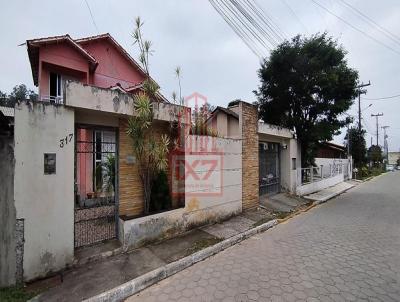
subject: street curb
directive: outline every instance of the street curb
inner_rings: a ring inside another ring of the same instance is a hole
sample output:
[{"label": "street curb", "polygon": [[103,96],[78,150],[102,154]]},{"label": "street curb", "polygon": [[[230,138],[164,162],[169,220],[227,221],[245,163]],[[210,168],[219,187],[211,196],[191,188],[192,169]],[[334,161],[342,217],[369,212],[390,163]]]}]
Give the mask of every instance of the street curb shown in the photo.
[{"label": "street curb", "polygon": [[313,204],[314,203],[316,205],[324,203],[329,200],[355,187],[355,185],[352,185],[351,187],[344,189],[341,190],[337,192],[335,192],[319,200],[314,200]]},{"label": "street curb", "polygon": [[158,282],[183,270],[224,250],[254,235],[265,231],[278,224],[278,220],[274,219],[254,228],[250,229],[246,231],[224,240],[214,245],[199,251],[193,254],[158,268],[143,275],[131,280],[112,289],[83,301],[92,302],[115,301],[121,301]]}]

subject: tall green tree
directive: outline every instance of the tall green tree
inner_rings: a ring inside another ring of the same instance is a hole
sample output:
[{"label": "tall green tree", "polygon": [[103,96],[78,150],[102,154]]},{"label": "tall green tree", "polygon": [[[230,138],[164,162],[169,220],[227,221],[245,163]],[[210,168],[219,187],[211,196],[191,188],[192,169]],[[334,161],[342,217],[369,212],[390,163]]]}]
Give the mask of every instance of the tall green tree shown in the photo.
[{"label": "tall green tree", "polygon": [[346,139],[346,145],[349,149],[349,152],[352,157],[353,158],[355,167],[361,168],[362,166],[366,164],[367,160],[366,154],[367,154],[366,142],[365,137],[365,130],[361,129],[361,132],[357,127],[353,127],[348,129],[345,139]]},{"label": "tall green tree", "polygon": [[308,37],[296,36],[292,40],[283,42],[271,53],[270,57],[264,60],[258,73],[261,83],[256,93],[258,100],[260,117],[266,122],[294,130],[301,144],[302,158],[303,167],[314,164],[314,160],[318,143],[331,140],[335,134],[339,134],[342,127],[350,123],[350,119],[341,116],[350,108],[357,93],[358,72],[348,67],[345,57],[346,51],[331,37],[324,33]]},{"label": "tall green tree", "polygon": [[382,162],[383,161],[382,150],[380,146],[378,145],[372,145],[368,150],[368,160],[375,166],[379,166]]}]

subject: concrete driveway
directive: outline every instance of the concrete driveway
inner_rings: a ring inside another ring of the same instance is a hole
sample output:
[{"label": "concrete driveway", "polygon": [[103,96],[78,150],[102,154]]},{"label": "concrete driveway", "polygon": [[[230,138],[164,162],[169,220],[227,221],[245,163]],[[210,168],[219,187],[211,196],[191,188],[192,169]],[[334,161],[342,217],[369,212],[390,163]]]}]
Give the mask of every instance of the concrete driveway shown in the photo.
[{"label": "concrete driveway", "polygon": [[129,298],[128,301],[306,301],[400,301],[400,172],[390,172],[360,185],[332,200],[292,219],[266,232],[253,237],[181,272]]}]

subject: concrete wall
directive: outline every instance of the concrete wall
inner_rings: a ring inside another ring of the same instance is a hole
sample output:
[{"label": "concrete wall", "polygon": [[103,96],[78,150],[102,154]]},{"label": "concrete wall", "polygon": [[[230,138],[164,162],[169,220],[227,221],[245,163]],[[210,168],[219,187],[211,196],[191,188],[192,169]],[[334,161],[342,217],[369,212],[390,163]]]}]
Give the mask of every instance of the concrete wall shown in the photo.
[{"label": "concrete wall", "polygon": [[233,138],[239,138],[239,121],[238,119],[231,116],[228,116],[228,137]]},{"label": "concrete wall", "polygon": [[[280,175],[281,189],[288,192],[295,194],[297,186],[302,182],[298,182],[298,175],[297,170],[301,168],[301,150],[299,142],[293,138],[292,132],[288,129],[275,127],[275,126],[260,122],[258,125],[258,131],[259,141],[266,142],[274,142],[280,144]],[[293,162],[292,159],[296,159],[296,166],[293,166]],[[286,145],[286,149],[282,147]]]},{"label": "concrete wall", "polygon": [[[192,175],[185,177],[185,207],[170,211],[129,220],[120,220],[120,239],[126,249],[140,246],[148,242],[169,237],[193,227],[225,219],[242,212],[242,140],[228,139],[190,135],[185,143],[188,148],[184,158],[201,180],[197,181]],[[195,160],[205,160],[218,161],[210,177],[203,181],[205,174],[210,171],[210,166],[202,164],[194,164]]]},{"label": "concrete wall", "polygon": [[228,119],[227,114],[220,112],[219,111],[216,118],[217,120],[216,129],[219,135],[223,137],[227,137],[228,135]]},{"label": "concrete wall", "polygon": [[327,178],[314,182],[300,186],[297,187],[296,192],[297,195],[301,196],[313,193],[337,184],[344,181],[344,174],[342,173],[329,178]]},{"label": "concrete wall", "polygon": [[340,165],[344,165],[348,168],[347,174],[350,179],[352,178],[352,161],[351,159],[333,158],[315,158],[315,163],[319,169],[322,165],[322,172],[324,176],[325,177],[329,177],[331,173],[330,172],[334,166]]},{"label": "concrete wall", "polygon": [[[64,107],[41,103],[23,103],[16,106],[15,115],[15,175],[14,180],[16,215],[17,219],[24,219],[24,234],[23,275],[25,280],[30,280],[63,268],[73,260],[74,246],[74,120],[74,111]],[[56,153],[56,174],[44,175],[44,153]],[[68,143],[61,144],[60,140],[68,138]]]},{"label": "concrete wall", "polygon": [[388,163],[393,165],[397,165],[397,161],[400,157],[400,152],[388,152]]},{"label": "concrete wall", "polygon": [[293,138],[293,134],[289,129],[285,128],[279,127],[269,124],[263,122],[259,122],[258,125],[258,132],[264,134],[277,137],[284,138]]},{"label": "concrete wall", "polygon": [[16,281],[16,239],[15,235],[16,217],[16,212],[14,202],[14,148],[13,137],[5,136],[0,136],[0,177],[1,181],[0,198],[0,219],[1,223],[0,234],[0,287],[13,285]]},{"label": "concrete wall", "polygon": [[[119,92],[119,91],[81,84],[82,83],[71,81],[66,81],[64,87],[64,97],[65,105],[74,108],[101,111],[104,113],[111,113],[121,115],[130,115],[134,114],[134,99],[133,95]],[[162,121],[176,121],[179,117],[183,119],[189,114],[183,113],[184,107],[168,103],[154,103],[154,119]]]}]

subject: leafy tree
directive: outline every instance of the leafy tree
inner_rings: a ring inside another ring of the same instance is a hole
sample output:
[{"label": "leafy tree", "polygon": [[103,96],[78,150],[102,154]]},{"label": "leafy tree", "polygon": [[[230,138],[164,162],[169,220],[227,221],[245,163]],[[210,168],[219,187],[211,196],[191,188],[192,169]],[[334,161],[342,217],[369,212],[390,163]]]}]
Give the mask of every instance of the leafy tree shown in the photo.
[{"label": "leafy tree", "polygon": [[372,145],[368,150],[368,159],[371,161],[374,166],[378,166],[383,161],[382,150],[380,146],[378,145]]},{"label": "leafy tree", "polygon": [[152,127],[154,122],[153,113],[155,103],[158,99],[157,97],[159,90],[158,85],[151,79],[149,71],[149,57],[152,53],[151,46],[151,42],[143,39],[142,32],[142,28],[143,24],[138,16],[135,23],[136,27],[133,34],[134,44],[138,45],[139,51],[139,60],[146,74],[146,78],[143,84],[143,92],[140,92],[134,96],[134,109],[135,115],[129,118],[127,133],[132,138],[134,152],[137,160],[140,179],[143,187],[144,213],[148,214],[150,210],[151,196],[153,186],[158,176],[161,171],[166,171],[168,166],[167,157],[169,149],[170,140],[169,136],[165,135],[157,136]]},{"label": "leafy tree", "polygon": [[216,108],[207,102],[200,108],[195,108],[192,112],[192,123],[190,131],[192,135],[203,135],[214,136],[214,137],[218,136],[217,130],[216,130],[208,125],[207,120],[210,116],[211,112]]},{"label": "leafy tree", "polygon": [[367,152],[365,136],[365,130],[362,129],[360,132],[357,127],[353,127],[348,130],[345,138],[346,140],[346,146],[349,146],[349,150],[352,157],[354,161],[355,166],[359,168],[363,166],[367,161],[366,154]]},{"label": "leafy tree", "polygon": [[229,107],[237,103],[238,102],[243,101],[240,99],[235,99],[233,100],[228,103],[228,107]]},{"label": "leafy tree", "polygon": [[397,166],[400,166],[400,156],[397,160]]},{"label": "leafy tree", "polygon": [[0,104],[4,106],[8,106],[13,107],[17,101],[24,101],[28,99],[32,100],[33,101],[37,101],[38,97],[37,93],[36,93],[32,90],[27,88],[25,84],[21,84],[13,87],[12,92],[8,95],[0,90]]},{"label": "leafy tree", "polygon": [[1,91],[0,92],[0,106],[6,106],[8,105],[8,101],[7,94]]},{"label": "leafy tree", "polygon": [[23,101],[29,99],[33,101],[35,101],[38,99],[38,95],[32,90],[27,88],[25,84],[21,84],[13,87],[13,89],[9,96],[9,103],[10,101],[13,106],[17,101]]},{"label": "leafy tree", "polygon": [[345,57],[346,51],[332,38],[323,33],[314,35],[309,38],[297,36],[290,41],[286,41],[279,45],[271,54],[269,58],[264,60],[258,73],[262,84],[255,93],[258,99],[260,117],[266,122],[294,130],[301,143],[302,159],[303,167],[313,164],[318,143],[331,140],[333,136],[340,133],[340,128],[350,123],[350,119],[341,116],[352,105],[353,99],[357,94],[358,72],[348,67]]}]

